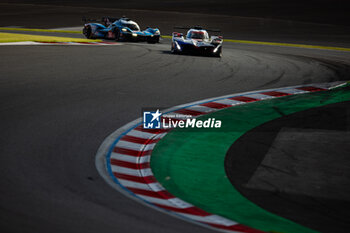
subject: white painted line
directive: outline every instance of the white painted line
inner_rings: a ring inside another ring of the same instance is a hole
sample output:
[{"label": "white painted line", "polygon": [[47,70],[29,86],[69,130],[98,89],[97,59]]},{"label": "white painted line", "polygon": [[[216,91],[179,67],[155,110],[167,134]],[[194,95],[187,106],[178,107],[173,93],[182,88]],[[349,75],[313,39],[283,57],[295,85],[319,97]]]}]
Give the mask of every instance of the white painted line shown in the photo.
[{"label": "white painted line", "polygon": [[111,167],[112,171],[117,173],[120,174],[130,175],[139,177],[146,176],[153,176],[153,173],[152,173],[150,168],[140,169],[134,169],[122,167],[120,166],[112,165]]},{"label": "white painted line", "polygon": [[228,226],[236,225],[238,223],[233,221],[232,221],[228,219],[215,215],[203,216],[194,215],[182,213],[178,213],[181,215],[192,219],[192,220],[204,222],[208,223],[217,224],[221,225]]},{"label": "white painted line", "polygon": [[328,83],[324,83],[312,85],[312,86],[320,88],[328,89],[329,88],[334,88],[344,85],[344,81],[335,81],[337,82]]},{"label": "white painted line", "polygon": [[22,42],[10,42],[0,43],[0,45],[4,46],[5,45],[41,45],[41,43],[30,41],[24,41]]},{"label": "white painted line", "polygon": [[170,202],[174,205],[172,206],[176,206],[178,208],[186,208],[193,207],[193,205],[178,198],[171,198],[173,199],[169,199],[169,203]]},{"label": "white painted line", "polygon": [[221,100],[217,100],[212,103],[218,103],[228,105],[234,106],[235,105],[243,104],[245,102],[239,101],[228,99],[223,99]]},{"label": "white painted line", "polygon": [[139,156],[141,157],[126,155],[118,153],[112,152],[111,154],[111,158],[123,161],[137,164],[144,163],[148,162],[150,160],[150,156],[149,155],[145,156]]},{"label": "white painted line", "polygon": [[308,91],[300,90],[301,89],[289,88],[291,89],[275,90],[277,91],[290,94],[299,94],[308,93]]},{"label": "white painted line", "polygon": [[152,183],[148,184],[136,182],[126,180],[122,179],[119,179],[121,184],[128,188],[134,188],[151,191],[157,192],[160,191],[164,191],[165,189],[158,183]]},{"label": "white painted line", "polygon": [[[166,199],[151,197],[143,195],[138,194],[136,195],[148,201],[149,202],[156,204],[165,205],[165,206],[174,207],[174,204],[177,208],[181,208],[181,209],[193,207],[194,206],[188,203],[184,202],[177,198]],[[176,202],[179,205],[175,205]]]}]

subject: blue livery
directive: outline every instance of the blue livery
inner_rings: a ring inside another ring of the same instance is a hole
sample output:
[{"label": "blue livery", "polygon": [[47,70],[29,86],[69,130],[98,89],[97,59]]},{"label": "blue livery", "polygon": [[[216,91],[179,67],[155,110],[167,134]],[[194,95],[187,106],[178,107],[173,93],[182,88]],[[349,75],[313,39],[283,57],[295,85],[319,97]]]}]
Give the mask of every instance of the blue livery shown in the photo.
[{"label": "blue livery", "polygon": [[141,32],[139,25],[135,22],[125,17],[120,18],[115,20],[111,18],[106,17],[102,19],[102,23],[86,23],[83,29],[83,33],[87,38],[91,39],[95,39],[99,38],[104,39],[113,39],[117,41],[145,41],[149,43],[158,43],[160,38],[160,30],[157,28],[151,28],[149,27]]}]

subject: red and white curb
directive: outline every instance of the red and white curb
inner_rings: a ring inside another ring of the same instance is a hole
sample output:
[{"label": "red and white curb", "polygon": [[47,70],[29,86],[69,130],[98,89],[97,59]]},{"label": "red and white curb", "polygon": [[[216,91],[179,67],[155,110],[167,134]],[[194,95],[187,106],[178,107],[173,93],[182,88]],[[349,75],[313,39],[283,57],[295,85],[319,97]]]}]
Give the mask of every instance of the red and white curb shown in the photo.
[{"label": "red and white curb", "polygon": [[40,42],[28,41],[24,41],[22,42],[12,42],[0,43],[0,45],[39,45],[85,45],[102,46],[110,46],[121,45],[121,43],[113,42]]},{"label": "red and white curb", "polygon": [[[170,193],[155,179],[150,166],[150,159],[152,155],[152,151],[158,141],[162,139],[169,131],[164,129],[151,130],[142,128],[142,119],[140,118],[117,130],[105,140],[99,149],[96,158],[96,166],[99,172],[108,183],[119,191],[150,206],[198,224],[217,230],[225,232],[234,232],[257,233],[262,231],[248,227],[226,218],[206,212],[179,198],[174,196]],[[252,102],[292,95],[328,90],[345,84],[347,82],[334,82],[328,83],[297,86],[237,94],[214,98],[178,106],[162,111],[163,113],[173,113],[191,115],[196,117],[231,107]]]}]

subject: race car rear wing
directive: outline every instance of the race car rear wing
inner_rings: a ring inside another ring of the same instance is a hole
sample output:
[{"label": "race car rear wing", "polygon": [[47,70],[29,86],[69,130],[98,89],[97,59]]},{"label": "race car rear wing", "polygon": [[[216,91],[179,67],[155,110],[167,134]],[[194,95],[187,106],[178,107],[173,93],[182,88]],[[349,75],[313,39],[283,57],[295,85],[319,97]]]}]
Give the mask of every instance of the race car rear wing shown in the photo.
[{"label": "race car rear wing", "polygon": [[117,20],[121,18],[110,17],[104,16],[106,17],[102,17],[99,21],[99,19],[91,19],[84,17],[82,19],[83,22],[86,23],[94,22],[103,24],[103,25],[107,26],[111,24]]},{"label": "race car rear wing", "polygon": [[172,37],[183,37],[183,33],[175,32],[173,32],[172,35]]},{"label": "race car rear wing", "polygon": [[211,39],[212,43],[216,44],[224,42],[223,41],[223,37],[221,36],[211,36]]},{"label": "race car rear wing", "polygon": [[205,30],[209,32],[221,32],[221,30],[219,29],[206,29],[200,26],[195,26],[191,27],[185,26],[174,26],[174,29],[182,29],[187,30],[194,29],[201,30]]}]

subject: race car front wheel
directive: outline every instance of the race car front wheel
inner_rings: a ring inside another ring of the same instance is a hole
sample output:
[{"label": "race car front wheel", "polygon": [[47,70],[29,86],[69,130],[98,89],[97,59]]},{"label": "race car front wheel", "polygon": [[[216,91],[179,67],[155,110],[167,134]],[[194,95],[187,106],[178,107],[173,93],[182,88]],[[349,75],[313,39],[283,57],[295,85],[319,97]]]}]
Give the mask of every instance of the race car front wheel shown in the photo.
[{"label": "race car front wheel", "polygon": [[222,47],[220,47],[218,51],[214,54],[212,55],[215,57],[222,57]]},{"label": "race car front wheel", "polygon": [[87,37],[85,38],[91,39],[92,37],[92,30],[90,25],[86,26],[83,28],[83,34]]},{"label": "race car front wheel", "polygon": [[171,53],[176,54],[174,53],[178,53],[177,52],[175,48],[175,44],[173,42],[171,45]]},{"label": "race car front wheel", "polygon": [[160,36],[153,36],[155,37],[151,37],[147,39],[147,43],[153,44],[158,43],[159,43],[160,38],[158,37]]}]

